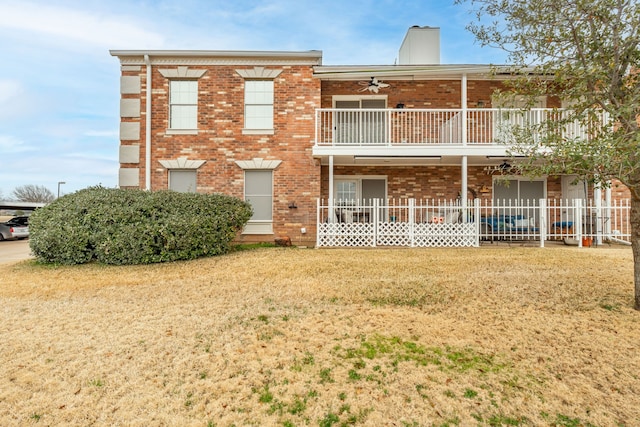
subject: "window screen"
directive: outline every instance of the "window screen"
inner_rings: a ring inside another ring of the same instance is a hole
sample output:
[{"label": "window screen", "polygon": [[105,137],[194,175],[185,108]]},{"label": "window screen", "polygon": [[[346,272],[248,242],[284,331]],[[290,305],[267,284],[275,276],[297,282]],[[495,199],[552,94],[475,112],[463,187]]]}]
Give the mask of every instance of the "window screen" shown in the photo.
[{"label": "window screen", "polygon": [[196,192],[196,170],[169,170],[169,189],[179,192]]},{"label": "window screen", "polygon": [[269,170],[268,171],[258,170],[247,170],[245,173],[245,200],[250,203],[253,208],[254,212],[251,220],[260,221],[271,221],[273,217],[272,215],[273,205],[273,172]]}]

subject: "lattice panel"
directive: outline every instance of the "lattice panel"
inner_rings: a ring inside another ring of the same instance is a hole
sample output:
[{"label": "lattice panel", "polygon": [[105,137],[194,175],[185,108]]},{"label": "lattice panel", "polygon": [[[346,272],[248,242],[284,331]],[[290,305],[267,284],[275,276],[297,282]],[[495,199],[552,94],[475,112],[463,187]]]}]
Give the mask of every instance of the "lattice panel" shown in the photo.
[{"label": "lattice panel", "polygon": [[382,246],[410,246],[411,242],[410,236],[411,224],[406,222],[380,222],[378,226],[376,244]]},{"label": "lattice panel", "polygon": [[434,224],[430,223],[380,222],[377,228],[377,235],[374,235],[374,228],[372,223],[325,223],[319,224],[319,233],[317,246],[321,247],[325,246],[358,247],[374,246],[374,241],[376,246],[406,246],[429,247],[466,247],[475,246],[477,237],[474,223],[450,223]]},{"label": "lattice panel", "polygon": [[475,245],[477,237],[474,223],[444,223],[440,224],[424,223],[414,224],[413,243],[414,246],[423,247],[469,247]]},{"label": "lattice panel", "polygon": [[319,225],[319,236],[317,246],[335,246],[352,247],[373,246],[374,240],[373,233],[374,235],[373,224],[369,223],[323,223]]}]

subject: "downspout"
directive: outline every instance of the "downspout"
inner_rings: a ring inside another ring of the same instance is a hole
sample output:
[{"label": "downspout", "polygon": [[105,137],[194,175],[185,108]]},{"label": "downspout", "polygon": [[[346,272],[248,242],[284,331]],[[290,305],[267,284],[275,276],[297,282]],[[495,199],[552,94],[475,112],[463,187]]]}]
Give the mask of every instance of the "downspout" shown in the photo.
[{"label": "downspout", "polygon": [[146,107],[145,142],[145,189],[150,192],[151,189],[151,109],[152,87],[152,72],[150,59],[148,54],[144,54],[144,59],[146,66]]},{"label": "downspout", "polygon": [[[461,98],[462,116],[462,127],[461,131],[463,148],[467,146],[467,141],[468,137],[467,132],[467,116],[468,112],[467,107],[467,74],[463,73],[461,81]],[[466,155],[462,156],[461,173],[461,201],[463,210],[467,208],[468,176],[467,177],[468,160]],[[466,211],[465,213],[465,219],[466,217]]]}]

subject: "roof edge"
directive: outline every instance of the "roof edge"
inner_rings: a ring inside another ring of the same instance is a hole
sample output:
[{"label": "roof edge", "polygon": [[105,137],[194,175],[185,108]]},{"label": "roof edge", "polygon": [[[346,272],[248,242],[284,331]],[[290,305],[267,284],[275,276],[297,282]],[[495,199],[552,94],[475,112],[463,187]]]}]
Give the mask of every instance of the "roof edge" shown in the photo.
[{"label": "roof edge", "polygon": [[112,56],[121,57],[136,57],[148,55],[150,57],[229,57],[236,58],[251,57],[268,58],[273,57],[296,58],[322,58],[322,50],[294,51],[236,51],[214,50],[121,50],[113,49],[109,51]]}]

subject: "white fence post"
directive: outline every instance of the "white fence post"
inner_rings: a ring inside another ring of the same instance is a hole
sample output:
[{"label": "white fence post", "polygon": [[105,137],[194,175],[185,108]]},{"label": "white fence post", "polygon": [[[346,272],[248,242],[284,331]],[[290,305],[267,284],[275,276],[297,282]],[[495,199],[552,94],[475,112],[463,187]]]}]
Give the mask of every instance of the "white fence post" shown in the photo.
[{"label": "white fence post", "polygon": [[317,198],[317,208],[316,229],[316,247],[318,246],[318,242],[322,241],[321,240],[320,238],[321,210],[321,203],[320,198]]},{"label": "white fence post", "polygon": [[547,236],[547,205],[545,199],[539,199],[539,222],[540,226],[539,227],[540,247],[544,247]]},{"label": "white fence post", "polygon": [[373,223],[372,225],[372,229],[373,237],[372,246],[375,247],[377,246],[378,233],[379,213],[379,199],[377,198],[373,200],[373,215],[371,215]]},{"label": "white fence post", "polygon": [[[603,239],[603,215],[601,194],[599,194],[595,200],[595,209],[596,213],[595,217],[596,221],[595,227],[596,235],[594,241],[595,245],[602,245]],[[602,192],[600,191],[598,193]]]},{"label": "white fence post", "polygon": [[409,236],[410,246],[413,247],[415,246],[415,239],[414,235],[415,231],[415,199],[409,199],[408,208],[408,218]]},{"label": "white fence post", "polygon": [[474,214],[473,219],[474,217],[475,239],[475,247],[480,247],[480,233],[481,209],[481,200],[477,197],[474,201]]},{"label": "white fence post", "polygon": [[575,231],[578,242],[578,247],[582,247],[583,222],[583,218],[582,199],[574,199],[573,204],[574,202],[574,218],[576,222],[576,229]]}]

